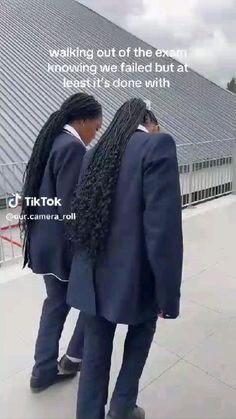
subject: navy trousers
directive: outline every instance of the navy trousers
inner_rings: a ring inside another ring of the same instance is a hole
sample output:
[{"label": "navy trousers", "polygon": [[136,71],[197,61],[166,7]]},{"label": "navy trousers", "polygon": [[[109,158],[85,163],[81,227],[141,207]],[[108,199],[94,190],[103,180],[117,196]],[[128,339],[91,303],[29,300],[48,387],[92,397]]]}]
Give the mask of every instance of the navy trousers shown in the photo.
[{"label": "navy trousers", "polygon": [[[83,366],[80,377],[77,405],[77,419],[104,419],[105,415],[105,405],[107,404],[109,380],[114,335],[117,326],[102,318],[85,315],[85,335],[83,359]],[[110,407],[122,417],[128,413],[135,407],[138,394],[139,381],[149,353],[150,348],[156,328],[157,317],[148,322],[137,326],[129,326],[125,342],[122,367],[120,371],[112,398]]]},{"label": "navy trousers", "polygon": [[[43,305],[35,351],[35,364],[33,368],[32,374],[44,383],[48,381],[58,373],[57,363],[59,352],[59,342],[67,316],[71,308],[66,304],[67,289],[69,283],[60,281],[55,277],[51,275],[45,275],[44,279],[46,287],[47,297],[45,300]],[[72,337],[68,347],[67,354],[69,356],[82,359],[84,342],[84,315],[80,314]]]}]

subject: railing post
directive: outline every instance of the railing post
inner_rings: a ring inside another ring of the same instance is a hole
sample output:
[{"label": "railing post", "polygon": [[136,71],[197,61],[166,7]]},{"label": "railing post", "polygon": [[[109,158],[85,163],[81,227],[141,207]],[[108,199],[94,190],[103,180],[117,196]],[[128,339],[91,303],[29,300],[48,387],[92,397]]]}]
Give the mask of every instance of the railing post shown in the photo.
[{"label": "railing post", "polygon": [[193,169],[194,155],[194,151],[193,144],[191,144],[191,153],[190,151],[191,156],[189,156],[189,199],[188,206],[191,207],[193,202],[192,196],[193,190],[193,184],[194,176]]},{"label": "railing post", "polygon": [[234,141],[233,140],[232,149],[232,194],[236,195],[236,142]]}]

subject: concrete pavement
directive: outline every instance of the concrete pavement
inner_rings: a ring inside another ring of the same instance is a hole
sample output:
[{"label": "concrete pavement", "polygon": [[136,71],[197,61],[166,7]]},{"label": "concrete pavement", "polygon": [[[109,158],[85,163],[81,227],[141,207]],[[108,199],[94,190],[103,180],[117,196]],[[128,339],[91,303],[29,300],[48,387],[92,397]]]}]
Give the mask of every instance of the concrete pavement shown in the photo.
[{"label": "concrete pavement", "polygon": [[[174,321],[159,320],[153,345],[140,385],[139,403],[146,409],[146,419],[236,419],[236,257],[235,253],[236,231],[236,197],[230,196],[183,211],[184,225],[185,259],[182,292],[182,307],[180,319]],[[43,281],[28,270],[22,273],[19,262],[0,268],[0,346],[1,350],[0,375],[0,419],[73,419],[75,415],[75,408],[78,380],[54,386],[41,394],[33,395],[29,389],[29,380],[33,359],[34,345],[44,293]],[[110,391],[111,393],[121,362],[123,345],[126,328],[120,325],[117,330],[112,367]],[[61,353],[64,353],[78,314],[72,310],[68,319],[61,343]]]}]

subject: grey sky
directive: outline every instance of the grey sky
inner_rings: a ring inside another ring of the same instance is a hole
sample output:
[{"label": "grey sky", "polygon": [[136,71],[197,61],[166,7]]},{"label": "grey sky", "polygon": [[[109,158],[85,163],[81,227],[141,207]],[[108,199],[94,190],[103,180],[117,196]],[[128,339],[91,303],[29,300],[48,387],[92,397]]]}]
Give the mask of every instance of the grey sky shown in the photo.
[{"label": "grey sky", "polygon": [[80,2],[93,9],[142,39],[159,48],[166,48],[171,49],[176,48],[187,49],[188,53],[188,64],[194,69],[224,87],[234,74],[236,77],[236,0],[116,0],[80,0]]}]

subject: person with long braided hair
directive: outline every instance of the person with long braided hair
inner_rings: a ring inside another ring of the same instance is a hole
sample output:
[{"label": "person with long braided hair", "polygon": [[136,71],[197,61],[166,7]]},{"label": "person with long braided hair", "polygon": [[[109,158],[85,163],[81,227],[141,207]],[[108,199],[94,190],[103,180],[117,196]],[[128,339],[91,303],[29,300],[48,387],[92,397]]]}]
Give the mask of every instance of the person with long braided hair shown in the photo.
[{"label": "person with long braided hair", "polygon": [[[23,238],[25,258],[24,267],[27,263],[34,273],[43,275],[46,287],[47,297],[43,305],[35,351],[35,364],[33,368],[30,384],[32,391],[37,392],[43,390],[57,381],[75,376],[80,369],[84,336],[84,325],[83,316],[80,315],[66,354],[57,362],[59,347],[59,342],[65,321],[70,308],[66,302],[67,288],[72,259],[72,250],[66,234],[66,226],[65,219],[70,213],[70,205],[87,145],[94,139],[102,123],[102,110],[101,106],[94,97],[84,93],[78,93],[71,96],[61,105],[60,109],[52,114],[42,128],[36,139],[31,156],[26,168],[22,198],[21,221],[20,225]],[[31,205],[32,198],[39,201],[41,205],[36,207]],[[46,205],[42,205],[43,199],[47,197]],[[51,202],[55,203],[51,207]]]},{"label": "person with long braided hair", "polygon": [[160,126],[155,115],[154,114],[151,110],[147,110],[145,115],[144,120],[138,127],[137,132],[144,132],[155,133],[159,133],[160,131]]},{"label": "person with long braided hair", "polygon": [[67,301],[71,306],[81,310],[85,317],[85,336],[83,358],[83,366],[80,377],[77,407],[77,419],[104,419],[107,400],[113,340],[117,324],[129,325],[125,343],[122,365],[112,398],[107,419],[145,419],[145,411],[136,405],[139,382],[154,335],[158,316],[170,319],[178,318],[183,254],[180,186],[175,142],[169,134],[150,134],[144,126],[150,115],[143,100],[135,98],[124,103],[95,147],[86,154],[81,170],[80,177],[72,203],[72,211],[78,214],[83,213],[83,217],[78,217],[68,224],[70,239],[74,249],[72,265],[69,281]]}]

